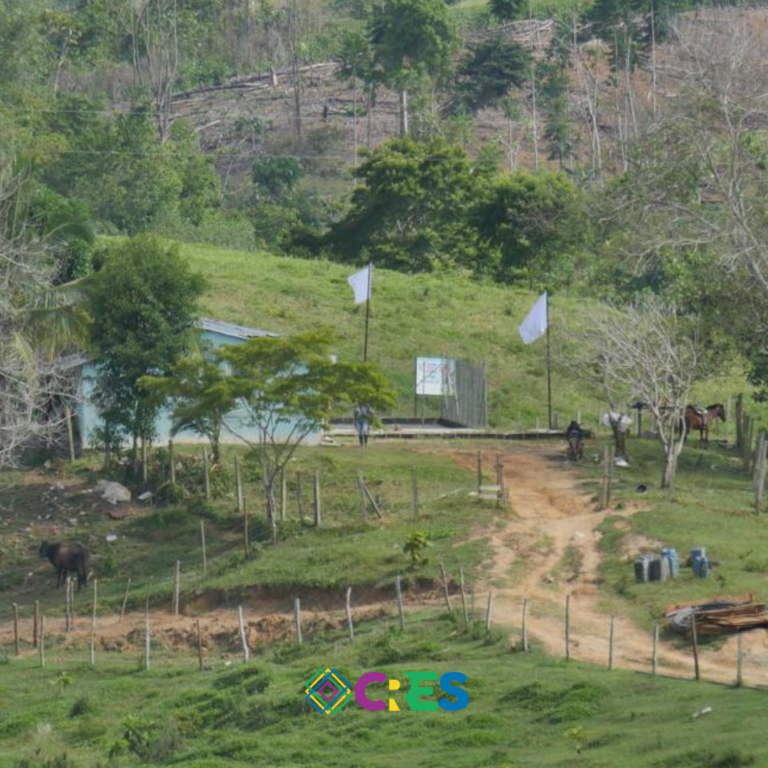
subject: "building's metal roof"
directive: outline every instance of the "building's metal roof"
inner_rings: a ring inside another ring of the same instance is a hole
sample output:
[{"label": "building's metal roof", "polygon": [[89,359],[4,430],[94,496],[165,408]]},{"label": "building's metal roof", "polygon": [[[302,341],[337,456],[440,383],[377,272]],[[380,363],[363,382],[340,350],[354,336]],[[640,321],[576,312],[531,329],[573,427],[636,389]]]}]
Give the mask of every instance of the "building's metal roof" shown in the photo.
[{"label": "building's metal roof", "polygon": [[205,331],[208,331],[235,338],[244,339],[259,337],[274,337],[278,335],[267,331],[240,326],[208,318],[201,318],[198,323],[198,327]]}]

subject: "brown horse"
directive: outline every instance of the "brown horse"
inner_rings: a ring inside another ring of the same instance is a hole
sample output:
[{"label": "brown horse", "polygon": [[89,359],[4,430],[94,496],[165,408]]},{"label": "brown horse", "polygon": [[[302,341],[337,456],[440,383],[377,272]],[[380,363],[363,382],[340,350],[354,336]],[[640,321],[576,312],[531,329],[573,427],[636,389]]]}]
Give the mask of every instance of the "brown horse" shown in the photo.
[{"label": "brown horse", "polygon": [[690,404],[686,407],[684,416],[686,432],[686,436],[693,430],[698,430],[700,433],[700,442],[708,443],[708,436],[710,425],[717,417],[725,423],[726,419],[725,407],[721,404],[715,404],[707,407],[702,413]]}]

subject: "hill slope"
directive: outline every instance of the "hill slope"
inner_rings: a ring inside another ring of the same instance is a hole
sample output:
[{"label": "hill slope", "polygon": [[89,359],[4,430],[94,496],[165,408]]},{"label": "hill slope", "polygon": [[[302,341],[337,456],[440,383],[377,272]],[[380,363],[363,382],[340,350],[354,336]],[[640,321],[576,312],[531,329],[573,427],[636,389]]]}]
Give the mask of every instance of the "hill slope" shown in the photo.
[{"label": "hill slope", "polygon": [[[519,288],[479,282],[463,274],[408,275],[382,269],[375,272],[370,328],[369,360],[380,363],[401,395],[397,415],[413,415],[415,356],[447,356],[473,360],[486,366],[489,395],[489,418],[492,426],[532,428],[546,419],[546,372],[544,339],[526,347],[519,338],[517,328],[537,298],[535,293]],[[203,308],[210,317],[285,334],[325,326],[334,328],[339,336],[338,353],[346,359],[361,359],[364,328],[364,305],[355,306],[346,278],[356,268],[320,260],[307,261],[258,253],[233,251],[200,245],[183,245],[183,250],[209,280]],[[594,427],[602,396],[558,365],[558,344],[554,344],[553,402],[560,424],[580,412],[586,426]],[[590,304],[580,297],[558,294],[551,299],[550,316],[556,339],[567,325],[588,320]],[[729,376],[712,381],[696,393],[702,401],[724,401],[741,391],[750,392],[742,371],[736,370]],[[425,414],[434,416],[439,408],[439,398],[429,398]]]}]

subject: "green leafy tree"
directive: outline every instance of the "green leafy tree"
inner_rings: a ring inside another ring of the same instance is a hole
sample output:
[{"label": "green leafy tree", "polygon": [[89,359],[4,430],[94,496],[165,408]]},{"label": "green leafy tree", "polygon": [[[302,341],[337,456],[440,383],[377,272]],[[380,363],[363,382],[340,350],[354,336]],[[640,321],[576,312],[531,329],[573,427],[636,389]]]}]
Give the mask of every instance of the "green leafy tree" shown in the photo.
[{"label": "green leafy tree", "polygon": [[526,171],[518,171],[499,179],[487,192],[475,208],[472,215],[480,237],[489,245],[497,249],[500,255],[497,276],[502,281],[509,283],[524,277],[532,286],[536,281],[551,285],[563,282],[567,275],[562,268],[583,250],[589,236],[584,195],[561,173],[533,173]]},{"label": "green leafy tree", "polygon": [[466,223],[465,215],[476,196],[484,175],[477,173],[465,150],[450,145],[442,139],[420,142],[409,139],[395,139],[380,145],[359,168],[356,175],[363,183],[354,192],[350,212],[328,230],[325,241],[342,261],[355,262],[368,257],[381,266],[407,271],[429,271],[439,267],[462,266],[474,269],[478,267],[471,232]]},{"label": "green leafy tree", "polygon": [[370,364],[333,362],[329,351],[335,340],[332,331],[321,330],[284,337],[261,337],[216,350],[216,359],[230,362],[235,373],[227,380],[230,394],[243,401],[258,432],[258,442],[249,442],[244,435],[238,435],[254,449],[260,465],[269,520],[276,538],[275,485],[277,477],[293,456],[298,446],[311,434],[323,428],[333,409],[348,410],[354,404],[363,402],[375,409],[383,409],[394,404],[394,396],[387,382],[376,366]]},{"label": "green leafy tree", "polygon": [[168,375],[163,377],[143,377],[140,383],[149,392],[156,392],[168,398],[173,407],[172,433],[175,435],[182,431],[192,431],[207,438],[211,446],[213,464],[219,464],[221,437],[225,416],[237,407],[237,401],[230,386],[228,373],[209,351],[198,349],[195,353],[182,359],[170,368]]},{"label": "green leafy tree", "polygon": [[475,112],[486,107],[497,106],[505,98],[511,88],[523,88],[529,76],[531,57],[527,50],[514,41],[492,40],[471,46],[468,53],[461,62],[457,72],[459,79],[453,105],[453,110]]},{"label": "green leafy tree", "polygon": [[439,82],[446,78],[451,69],[451,57],[456,48],[457,40],[449,9],[443,0],[389,0],[385,4],[375,7],[370,25],[370,34],[373,51],[374,68],[385,84],[398,90],[400,94],[400,137],[408,135],[408,114],[407,97],[408,89],[426,73]]},{"label": "green leafy tree", "polygon": [[528,0],[490,0],[489,5],[492,16],[498,20],[503,22],[515,20],[520,17],[523,11],[528,9]]},{"label": "green leafy tree", "polygon": [[139,438],[146,442],[154,437],[154,425],[163,400],[157,393],[148,391],[142,383],[142,377],[167,374],[188,349],[197,316],[197,301],[203,290],[203,276],[193,272],[187,260],[181,256],[178,246],[167,246],[151,236],[141,235],[110,247],[105,264],[91,278],[88,290],[92,317],[91,342],[98,364],[98,378],[95,391],[95,401],[109,429],[122,429],[132,437],[135,450]]}]

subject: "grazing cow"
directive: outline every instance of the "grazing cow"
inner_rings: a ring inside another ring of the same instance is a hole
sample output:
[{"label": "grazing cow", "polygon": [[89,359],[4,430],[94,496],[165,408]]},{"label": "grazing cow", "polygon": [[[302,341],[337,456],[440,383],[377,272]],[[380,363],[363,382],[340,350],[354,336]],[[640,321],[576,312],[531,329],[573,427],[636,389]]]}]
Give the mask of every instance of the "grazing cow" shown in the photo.
[{"label": "grazing cow", "polygon": [[87,586],[88,574],[88,551],[78,543],[63,543],[49,544],[44,541],[40,547],[40,559],[48,559],[57,570],[57,589],[65,582],[69,573],[76,573],[78,578],[78,592],[82,586]]}]

